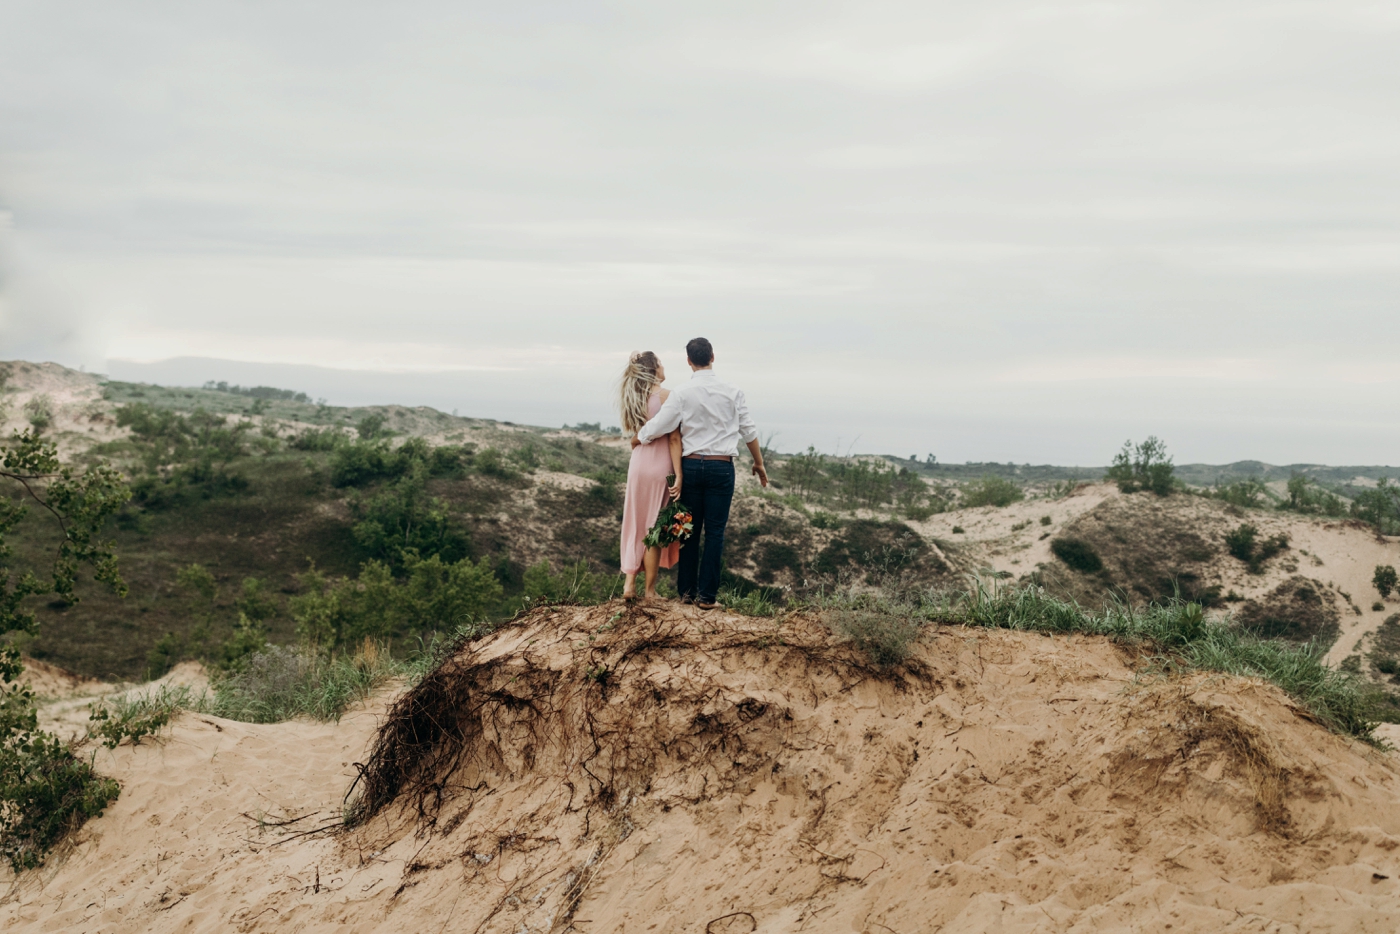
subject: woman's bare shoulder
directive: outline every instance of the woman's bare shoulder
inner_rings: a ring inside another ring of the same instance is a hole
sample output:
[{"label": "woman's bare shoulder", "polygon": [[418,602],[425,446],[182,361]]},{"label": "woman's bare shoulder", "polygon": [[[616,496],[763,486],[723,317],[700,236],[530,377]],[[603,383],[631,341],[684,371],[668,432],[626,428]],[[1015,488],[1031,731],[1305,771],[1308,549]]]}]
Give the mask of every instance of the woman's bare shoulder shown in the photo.
[{"label": "woman's bare shoulder", "polygon": [[658,393],[660,400],[664,405],[665,402],[671,394],[671,391],[667,389],[662,388],[658,389]]}]

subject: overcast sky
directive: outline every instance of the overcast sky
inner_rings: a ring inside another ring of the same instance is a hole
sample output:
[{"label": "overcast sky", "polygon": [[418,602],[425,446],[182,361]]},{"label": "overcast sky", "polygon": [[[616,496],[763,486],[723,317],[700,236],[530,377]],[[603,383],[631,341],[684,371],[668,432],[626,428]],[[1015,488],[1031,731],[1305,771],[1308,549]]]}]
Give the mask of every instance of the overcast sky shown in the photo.
[{"label": "overcast sky", "polygon": [[4,0],[0,27],[0,357],[46,359],[159,382],[277,379],[335,402],[397,401],[531,423],[611,422],[611,383],[630,349],[655,348],[679,381],[686,338],[705,335],[777,444],[981,460],[1104,464],[1125,438],[1161,434],[1179,460],[1400,464],[1400,4],[1343,0],[1125,3],[472,3],[125,3]]}]

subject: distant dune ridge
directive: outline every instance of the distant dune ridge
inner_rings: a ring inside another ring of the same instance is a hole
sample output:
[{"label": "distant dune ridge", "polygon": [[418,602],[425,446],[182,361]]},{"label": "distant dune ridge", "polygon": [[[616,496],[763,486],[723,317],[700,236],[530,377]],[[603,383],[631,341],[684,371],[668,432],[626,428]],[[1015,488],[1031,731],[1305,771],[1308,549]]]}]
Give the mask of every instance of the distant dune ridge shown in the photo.
[{"label": "distant dune ridge", "polygon": [[[542,609],[470,647],[411,695],[383,697],[335,725],[302,722],[257,726],[186,713],[162,739],[98,754],[99,767],[123,781],[123,797],[47,868],[20,879],[0,906],[5,929],[133,931],[792,931],[1175,930],[1393,931],[1400,925],[1400,779],[1393,756],[1319,728],[1273,687],[1246,679],[1201,676],[1142,678],[1121,649],[1103,640],[945,627],[930,634],[904,669],[879,670],[811,619],[759,619],[675,608],[627,609],[611,606]],[[330,827],[380,728],[426,702],[440,720],[402,772],[401,791],[343,834],[305,833]],[[451,709],[433,705],[446,689],[464,702]]]}]

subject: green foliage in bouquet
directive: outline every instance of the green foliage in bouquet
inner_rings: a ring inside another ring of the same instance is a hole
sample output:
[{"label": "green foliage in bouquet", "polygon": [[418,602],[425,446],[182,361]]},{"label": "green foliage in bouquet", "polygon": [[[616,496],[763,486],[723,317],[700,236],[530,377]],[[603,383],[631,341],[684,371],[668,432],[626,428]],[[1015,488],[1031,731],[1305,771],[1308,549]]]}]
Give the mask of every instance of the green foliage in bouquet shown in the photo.
[{"label": "green foliage in bouquet", "polygon": [[[648,547],[664,548],[675,542],[682,542],[689,538],[693,531],[693,515],[682,503],[676,501],[665,504],[659,512],[655,523],[644,538],[644,544]],[[668,486],[673,485],[676,478],[672,475],[667,478]]]}]

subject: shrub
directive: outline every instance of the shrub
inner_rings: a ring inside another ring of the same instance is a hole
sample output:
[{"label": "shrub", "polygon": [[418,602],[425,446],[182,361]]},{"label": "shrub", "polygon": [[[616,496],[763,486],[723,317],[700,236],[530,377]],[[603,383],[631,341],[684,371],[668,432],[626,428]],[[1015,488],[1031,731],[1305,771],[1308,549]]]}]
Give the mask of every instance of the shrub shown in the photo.
[{"label": "shrub", "polygon": [[1383,534],[1400,534],[1400,484],[1393,484],[1386,478],[1381,478],[1376,488],[1362,491],[1353,498],[1351,510],[1353,516],[1375,526]]},{"label": "shrub", "polygon": [[1048,526],[1052,524],[1052,517],[1048,515],[1044,515],[1039,521],[1042,526]]},{"label": "shrub", "polygon": [[951,534],[965,534],[965,529],[958,525],[954,525],[951,530]]},{"label": "shrub", "polygon": [[1380,601],[1375,601],[1372,605],[1371,610],[1377,612],[1382,612],[1385,608],[1385,604]]},{"label": "shrub", "polygon": [[77,758],[70,747],[55,736],[35,729],[32,721],[24,731],[13,733],[0,749],[0,850],[15,872],[42,864],[46,853],[67,834],[81,826],[88,819],[99,815],[119,796],[120,788],[116,781],[96,774],[91,762]]},{"label": "shrub", "polygon": [[962,506],[967,507],[992,506],[1004,507],[1025,497],[1020,487],[1011,481],[997,477],[986,477],[964,485],[962,489]]},{"label": "shrub", "polygon": [[466,558],[449,564],[436,555],[425,559],[409,552],[405,557],[405,578],[396,580],[387,564],[372,560],[364,564],[357,579],[330,580],[313,566],[299,578],[304,592],[290,599],[289,608],[299,635],[309,643],[326,648],[360,644],[365,638],[386,642],[435,631],[451,631],[481,621],[500,606],[504,591],[487,558],[476,562]]},{"label": "shrub", "polygon": [[241,670],[249,657],[265,649],[267,645],[266,632],[258,620],[251,619],[245,612],[240,611],[238,620],[231,636],[220,648],[215,665],[221,670],[227,672]]},{"label": "shrub", "polygon": [[335,427],[307,428],[288,439],[287,443],[292,449],[313,452],[326,452],[333,451],[350,443],[348,438],[343,431]]},{"label": "shrub", "polygon": [[178,660],[182,649],[181,640],[172,632],[168,632],[156,640],[152,648],[148,653],[146,679],[153,680],[162,676],[172,668]]},{"label": "shrub", "polygon": [[27,420],[36,432],[41,432],[51,426],[54,416],[52,402],[48,395],[34,395],[23,407]]},{"label": "shrub", "polygon": [[1385,566],[1377,565],[1375,569],[1372,582],[1383,599],[1387,599],[1397,587],[1397,570],[1392,566]]},{"label": "shrub", "polygon": [[1122,450],[1114,457],[1112,465],[1105,475],[1105,479],[1113,480],[1123,494],[1146,490],[1163,497],[1172,491],[1174,468],[1171,457],[1167,457],[1165,443],[1154,436],[1150,436],[1143,442],[1134,446],[1131,441],[1125,442]]},{"label": "shrub", "polygon": [[155,734],[172,721],[179,711],[196,705],[189,688],[162,686],[160,690],[131,697],[120,697],[90,705],[88,736],[100,740],[106,748],[113,749],[125,739],[130,739],[133,746],[139,744],[142,737]]},{"label": "shrub", "polygon": [[[0,636],[35,633],[38,620],[25,606],[26,599],[50,594],[70,605],[80,601],[75,588],[80,568],[90,567],[94,579],[120,596],[127,594],[110,543],[97,537],[131,496],[117,471],[101,462],[80,475],[59,462],[55,446],[42,440],[37,429],[14,433],[9,444],[0,448],[0,477],[14,482],[16,497],[0,496],[0,557],[7,564],[0,576]],[[100,814],[120,793],[116,782],[96,774],[90,761],[79,760],[70,746],[38,727],[34,693],[18,680],[24,668],[15,645],[0,647],[0,794],[0,849],[15,871],[39,865],[55,843],[90,817]],[[32,501],[59,520],[54,560],[44,579],[13,561],[5,539],[26,514],[25,501]]]},{"label": "shrub", "polygon": [[1246,523],[1225,535],[1225,544],[1230,554],[1247,564],[1250,574],[1261,574],[1265,563],[1280,552],[1288,548],[1288,538],[1286,534],[1278,534],[1261,541],[1257,540],[1258,530],[1254,525]]},{"label": "shrub", "polygon": [[1302,513],[1313,513],[1334,516],[1346,515],[1347,509],[1346,503],[1336,495],[1320,488],[1305,476],[1294,473],[1287,483],[1287,499],[1279,505],[1280,509],[1296,511]]},{"label": "shrub", "polygon": [[1089,542],[1078,538],[1054,538],[1050,545],[1052,553],[1070,568],[1086,573],[1096,573],[1102,570],[1103,566],[1101,557]]},{"label": "shrub", "polygon": [[464,558],[470,549],[466,531],[450,518],[446,505],[441,499],[427,495],[425,478],[421,469],[414,470],[370,496],[352,498],[350,504],[352,516],[357,520],[352,529],[355,540],[374,558],[401,568],[408,552],[424,556],[439,556],[450,562]]},{"label": "shrub", "polygon": [[1219,484],[1207,495],[1238,507],[1247,508],[1257,508],[1264,504],[1268,497],[1267,485],[1260,479],[1251,477],[1228,484]]},{"label": "shrub", "polygon": [[485,476],[506,480],[512,479],[517,476],[516,472],[509,468],[502,453],[494,447],[487,447],[478,453],[475,458],[475,466],[478,472]]},{"label": "shrub", "polygon": [[1249,562],[1253,560],[1257,527],[1251,524],[1241,524],[1238,528],[1228,533],[1225,537],[1225,542],[1228,552],[1233,556],[1242,561]]},{"label": "shrub", "polygon": [[391,434],[386,428],[386,419],[384,415],[377,413],[372,413],[362,417],[356,424],[357,437],[362,441],[371,442],[387,437]]},{"label": "shrub", "polygon": [[887,667],[899,664],[906,660],[923,627],[923,621],[914,616],[881,609],[850,607],[828,611],[824,616],[829,626],[837,633],[849,639],[868,655],[878,665]]},{"label": "shrub", "polygon": [[563,565],[558,574],[554,573],[548,561],[542,560],[526,570],[523,576],[523,598],[525,605],[536,601],[574,603],[588,605],[604,602],[613,598],[620,588],[622,578],[611,575],[597,574],[590,570],[587,562],[583,560]]}]

